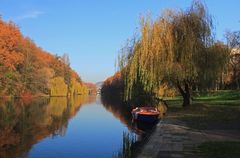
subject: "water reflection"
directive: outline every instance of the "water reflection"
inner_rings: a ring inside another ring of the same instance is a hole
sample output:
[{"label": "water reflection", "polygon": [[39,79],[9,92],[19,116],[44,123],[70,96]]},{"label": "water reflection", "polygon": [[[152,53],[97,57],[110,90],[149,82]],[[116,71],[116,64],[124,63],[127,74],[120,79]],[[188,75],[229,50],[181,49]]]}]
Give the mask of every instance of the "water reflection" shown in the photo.
[{"label": "water reflection", "polygon": [[69,99],[65,98],[45,98],[29,100],[30,99],[4,100],[0,100],[0,157],[7,158],[26,157],[29,150],[31,149],[32,145],[49,136],[50,135],[54,137],[58,135],[64,136],[68,125],[68,120],[76,114],[79,110],[82,104],[96,101],[94,97],[78,96]]},{"label": "water reflection", "polygon": [[[101,97],[101,100],[104,107],[110,112],[118,119],[123,123],[127,125],[127,126],[130,131],[133,131],[139,135],[140,135],[144,134],[150,131],[154,127],[157,122],[152,124],[141,122],[133,122],[131,113],[132,107],[128,105],[126,105],[122,102],[119,100],[113,100],[109,98],[103,97]],[[162,110],[160,109],[160,117],[163,117]],[[159,103],[158,110],[160,107],[161,109],[162,104],[160,105]]]},{"label": "water reflection", "polygon": [[126,105],[124,105],[124,103],[122,101],[114,99],[113,101],[111,98],[103,97],[101,97],[101,102],[107,111],[111,112],[114,116],[115,117],[118,119],[130,129],[132,129],[132,127],[131,122],[132,124],[131,118],[132,120],[131,113],[131,107]]},{"label": "water reflection", "polygon": [[131,157],[136,150],[135,146],[138,146],[147,133],[152,127],[138,125],[132,122],[131,113],[131,107],[123,105],[120,101],[103,98],[102,99],[94,97],[84,96],[79,96],[67,99],[63,97],[32,99],[34,100],[24,99],[6,100],[0,99],[0,158],[33,157],[48,157],[52,158],[65,157],[90,157]]},{"label": "water reflection", "polygon": [[123,132],[122,141],[122,146],[117,153],[112,157],[121,158],[129,158],[134,157],[139,153],[137,153],[143,142],[146,138],[148,134],[152,131],[155,126],[157,122],[152,124],[141,122],[137,122],[132,120],[132,116],[131,113],[132,107],[121,102],[121,100],[112,99],[107,97],[102,96],[101,98],[103,106],[124,124],[128,127],[129,131],[130,132]]},{"label": "water reflection", "polygon": [[137,142],[136,137],[137,136],[132,133],[127,133],[123,132],[122,141],[122,146],[116,155],[113,155],[114,158],[129,158],[133,157],[134,153],[135,155],[134,150],[136,148],[134,148],[137,143],[135,142]]}]

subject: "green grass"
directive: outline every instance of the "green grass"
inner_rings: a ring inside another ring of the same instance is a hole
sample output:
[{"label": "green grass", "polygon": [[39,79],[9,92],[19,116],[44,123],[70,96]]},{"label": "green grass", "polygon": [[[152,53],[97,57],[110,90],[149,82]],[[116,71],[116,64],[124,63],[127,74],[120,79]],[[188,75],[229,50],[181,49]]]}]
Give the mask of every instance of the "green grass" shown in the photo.
[{"label": "green grass", "polygon": [[205,143],[204,143],[199,146],[200,152],[200,156],[203,158],[239,158],[240,156],[240,142],[207,142]]},{"label": "green grass", "polygon": [[169,116],[183,121],[187,123],[191,127],[197,129],[235,129],[240,130],[240,91],[217,91],[219,92],[214,92],[202,94],[200,96],[194,97],[193,103],[190,107],[182,108],[182,97],[171,98],[167,98],[167,102],[169,106],[168,113]]},{"label": "green grass", "polygon": [[220,91],[212,92],[201,94],[198,96],[194,97],[195,102],[200,103],[205,103],[209,105],[226,106],[240,106],[240,91],[224,90],[226,91]]},{"label": "green grass", "polygon": [[[193,104],[203,104],[207,106],[224,106],[228,107],[231,106],[235,106],[240,107],[240,91],[238,90],[234,91],[226,90],[224,91],[220,91],[203,93],[196,95],[196,93],[193,97]],[[168,104],[172,107],[178,107],[182,105],[182,97],[180,96],[176,96],[178,97],[170,98],[164,98],[166,99]]]},{"label": "green grass", "polygon": [[[167,103],[169,108],[168,109],[168,117],[169,117],[185,122],[189,127],[193,129],[208,130],[222,130],[226,132],[230,130],[240,131],[240,91],[216,91],[218,92],[203,93],[199,95],[195,95],[193,100],[193,104],[189,107],[183,108],[182,105],[182,98],[180,97],[170,98],[166,98]],[[207,158],[240,158],[240,142],[206,142],[199,146],[200,153],[200,157]]]},{"label": "green grass", "polygon": [[198,94],[200,95],[199,98],[202,99],[219,99],[223,100],[223,99],[227,100],[225,99],[234,100],[239,100],[240,98],[240,90],[218,90],[220,91],[216,91],[205,93]]}]

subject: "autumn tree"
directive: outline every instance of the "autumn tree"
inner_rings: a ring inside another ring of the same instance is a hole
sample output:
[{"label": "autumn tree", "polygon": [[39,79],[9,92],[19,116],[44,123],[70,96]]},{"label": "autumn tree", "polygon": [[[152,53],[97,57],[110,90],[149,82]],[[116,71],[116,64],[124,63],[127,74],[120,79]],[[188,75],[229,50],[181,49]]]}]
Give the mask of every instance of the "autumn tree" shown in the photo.
[{"label": "autumn tree", "polygon": [[[54,56],[40,48],[29,38],[22,35],[18,27],[14,23],[10,22],[5,22],[0,18],[0,95],[21,96],[27,96],[23,94],[29,94],[28,96],[41,94],[54,95],[59,95],[64,96],[69,95],[72,89],[76,89],[77,93],[75,94],[83,93],[81,92],[87,93],[87,88],[83,85],[81,79],[77,73],[71,69],[68,55],[64,53],[63,57],[57,56],[59,55]],[[67,89],[65,93],[65,85],[67,85]],[[74,85],[72,85],[72,80],[74,80]],[[61,85],[63,80],[65,84]]]},{"label": "autumn tree", "polygon": [[116,99],[124,97],[122,95],[122,93],[124,89],[123,79],[120,72],[118,72],[116,73],[112,76],[108,78],[104,81],[102,86],[101,91],[102,96],[109,97],[112,99]]},{"label": "autumn tree", "polygon": [[28,38],[25,38],[23,42],[21,48],[22,46],[22,50],[21,50],[24,56],[24,60],[19,69],[19,71],[22,75],[21,74],[22,81],[23,87],[24,85],[23,92],[23,93],[26,91],[36,92],[36,88],[35,90],[37,83],[35,82],[39,80],[36,78],[36,74],[33,72],[36,72],[35,61],[37,60],[36,57],[36,52],[37,52],[35,44]]},{"label": "autumn tree", "polygon": [[234,32],[227,32],[226,35],[225,34],[227,40],[228,46],[230,50],[230,58],[229,62],[230,70],[232,81],[233,82],[232,87],[235,89],[239,89],[240,87],[240,31],[236,31]]},{"label": "autumn tree", "polygon": [[207,76],[209,76],[207,81],[206,82],[207,87],[212,89],[215,88],[215,90],[224,89],[225,87],[224,75],[228,68],[228,63],[230,58],[229,53],[230,51],[227,45],[222,42],[218,41],[214,43],[209,49],[211,53],[209,54],[212,55],[208,58],[212,59],[213,58],[215,60],[211,60],[211,69],[213,69],[214,70],[209,72],[212,72]]},{"label": "autumn tree", "polygon": [[19,49],[19,44],[21,40],[22,37],[17,26],[14,23],[10,22],[6,23],[0,18],[0,94],[4,94],[3,95],[7,94],[14,95],[18,93],[21,89],[21,81],[19,77],[20,75],[17,70],[18,66],[23,62],[23,55]]},{"label": "autumn tree", "polygon": [[141,37],[133,46],[133,53],[130,52],[131,57],[127,59],[128,61],[126,68],[127,70],[127,78],[125,90],[126,100],[131,100],[134,93],[140,89],[135,87],[139,87],[144,90],[145,94],[149,94],[153,97],[156,93],[156,90],[161,84],[166,83],[175,87],[183,97],[183,106],[189,106],[191,102],[191,90],[194,85],[202,85],[206,84],[207,80],[211,78],[211,80],[215,79],[218,74],[219,69],[225,62],[225,51],[219,51],[219,47],[214,46],[214,40],[212,32],[212,28],[213,26],[211,17],[207,12],[203,4],[198,1],[194,1],[192,5],[188,10],[184,11],[166,10],[155,22],[148,17],[143,17],[141,21]]}]

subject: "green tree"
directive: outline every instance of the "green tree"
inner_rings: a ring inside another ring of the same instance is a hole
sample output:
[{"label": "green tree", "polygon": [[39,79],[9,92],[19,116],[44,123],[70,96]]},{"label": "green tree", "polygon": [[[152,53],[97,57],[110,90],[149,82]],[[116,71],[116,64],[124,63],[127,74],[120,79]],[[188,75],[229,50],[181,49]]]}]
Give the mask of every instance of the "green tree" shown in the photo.
[{"label": "green tree", "polygon": [[68,88],[66,84],[65,83],[64,78],[60,77],[56,77],[52,79],[51,80],[51,90],[50,95],[53,96],[67,96],[68,90]]}]

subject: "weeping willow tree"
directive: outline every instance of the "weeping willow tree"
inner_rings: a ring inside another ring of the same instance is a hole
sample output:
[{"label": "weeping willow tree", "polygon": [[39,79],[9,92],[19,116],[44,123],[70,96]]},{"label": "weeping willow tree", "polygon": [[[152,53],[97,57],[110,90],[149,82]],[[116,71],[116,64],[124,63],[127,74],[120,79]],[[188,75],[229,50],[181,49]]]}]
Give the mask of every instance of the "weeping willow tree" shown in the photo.
[{"label": "weeping willow tree", "polygon": [[143,17],[141,20],[141,37],[132,44],[131,51],[127,54],[128,58],[122,59],[127,61],[122,70],[125,77],[125,99],[130,100],[136,96],[141,89],[146,94],[154,95],[159,86],[164,83],[168,83],[170,85],[175,87],[183,97],[183,106],[187,106],[190,105],[192,86],[200,83],[205,84],[210,77],[214,79],[213,75],[217,75],[219,70],[218,66],[223,65],[225,58],[218,58],[217,56],[222,55],[225,51],[213,51],[214,40],[212,31],[213,29],[212,20],[202,3],[198,1],[194,1],[189,9],[185,11],[166,10],[155,22],[148,17]]}]

